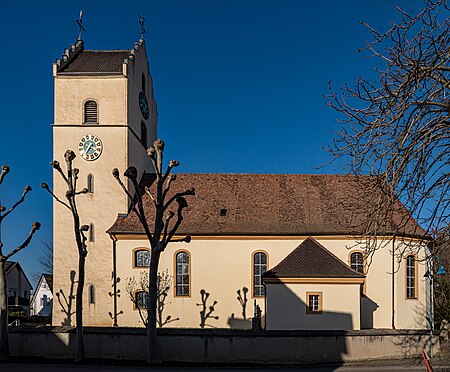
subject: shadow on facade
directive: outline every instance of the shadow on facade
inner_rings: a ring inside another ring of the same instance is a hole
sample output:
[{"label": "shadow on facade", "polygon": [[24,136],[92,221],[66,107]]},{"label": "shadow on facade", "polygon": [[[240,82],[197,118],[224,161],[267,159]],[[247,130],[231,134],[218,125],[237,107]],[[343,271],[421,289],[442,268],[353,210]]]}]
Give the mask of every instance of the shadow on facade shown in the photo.
[{"label": "shadow on facade", "polygon": [[75,280],[76,272],[72,270],[69,275],[70,277],[70,287],[68,295],[61,289],[55,294],[57,299],[60,306],[60,310],[65,314],[65,317],[60,325],[64,326],[72,326],[72,317],[75,313],[74,306],[74,298],[75,300],[74,292]]},{"label": "shadow on facade", "polygon": [[360,313],[361,311],[361,329],[373,329],[373,323],[374,313],[378,308],[379,307],[377,303],[376,303],[368,297],[364,295],[362,295],[361,300]]}]

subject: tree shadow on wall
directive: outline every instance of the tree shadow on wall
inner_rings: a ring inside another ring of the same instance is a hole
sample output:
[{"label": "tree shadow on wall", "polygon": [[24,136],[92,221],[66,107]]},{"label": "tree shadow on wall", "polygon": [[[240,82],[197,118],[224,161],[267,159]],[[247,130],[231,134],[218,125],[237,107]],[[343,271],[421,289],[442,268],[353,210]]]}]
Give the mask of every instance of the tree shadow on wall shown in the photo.
[{"label": "tree shadow on wall", "polygon": [[218,320],[220,316],[213,316],[212,314],[215,310],[215,306],[217,303],[217,301],[213,301],[212,305],[207,306],[207,301],[210,295],[211,294],[207,292],[203,289],[200,290],[201,299],[201,303],[199,305],[197,302],[196,306],[200,306],[203,308],[200,312],[200,324],[199,324],[201,328],[205,328],[205,326],[211,327],[215,327],[214,326],[206,323],[207,319],[213,319]]},{"label": "tree shadow on wall", "polygon": [[56,294],[57,299],[63,313],[65,314],[65,318],[61,324],[63,326],[72,326],[72,315],[76,313],[72,309],[74,304],[73,300],[75,299],[74,292],[75,279],[76,273],[72,270],[70,273],[70,286],[69,293],[67,296],[61,288]]},{"label": "tree shadow on wall", "polygon": [[241,314],[243,318],[236,317],[234,313],[232,313],[227,322],[230,328],[235,329],[247,329],[251,328],[251,320],[247,319],[247,307],[248,297],[247,299],[248,288],[243,286],[242,290],[239,289],[236,291],[237,295],[237,299],[242,309]]}]

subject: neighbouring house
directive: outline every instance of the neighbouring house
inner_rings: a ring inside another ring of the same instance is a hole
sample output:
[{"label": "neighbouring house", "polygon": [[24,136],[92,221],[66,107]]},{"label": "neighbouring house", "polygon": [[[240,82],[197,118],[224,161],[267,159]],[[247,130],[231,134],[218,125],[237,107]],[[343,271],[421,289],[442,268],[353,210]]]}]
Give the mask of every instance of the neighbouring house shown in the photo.
[{"label": "neighbouring house", "polygon": [[23,312],[27,316],[29,315],[30,303],[30,294],[32,287],[30,282],[18,262],[12,261],[7,261],[5,265],[6,280],[8,289],[8,313],[17,312]]},{"label": "neighbouring house", "polygon": [[30,301],[30,315],[44,316],[48,316],[52,314],[53,296],[53,276],[50,274],[42,274],[37,285],[36,289],[33,294]]},{"label": "neighbouring house", "polygon": [[[364,236],[373,205],[385,192],[382,185],[368,188],[372,178],[343,175],[249,174],[178,174],[171,193],[195,187],[197,196],[188,198],[188,207],[178,234],[193,236],[190,244],[172,243],[161,256],[160,271],[163,294],[158,308],[159,326],[185,327],[250,328],[255,304],[262,309],[262,325],[270,329],[307,329],[426,328],[426,318],[430,307],[424,262],[427,254],[426,234],[397,199],[391,215],[377,227],[376,254],[368,257]],[[73,166],[79,169],[78,186],[87,188],[88,194],[78,196],[78,210],[82,223],[91,226],[87,238],[86,283],[83,307],[85,326],[142,326],[141,313],[145,311],[146,295],[142,279],[148,270],[150,247],[136,216],[129,209],[129,200],[110,173],[114,167],[122,173],[132,164],[138,169],[142,186],[154,187],[153,168],[145,150],[157,137],[158,116],[144,40],[137,42],[131,50],[85,51],[83,40],[77,40],[53,66],[55,93],[53,135],[53,157],[63,165],[66,149],[73,149],[78,153]],[[59,294],[53,304],[53,325],[74,325],[74,298],[77,280],[77,250],[73,236],[72,217],[64,206],[54,200],[54,291]],[[55,173],[53,180],[55,195],[65,195],[66,183]],[[151,200],[147,194],[144,199],[149,211],[148,219],[152,223]]]}]

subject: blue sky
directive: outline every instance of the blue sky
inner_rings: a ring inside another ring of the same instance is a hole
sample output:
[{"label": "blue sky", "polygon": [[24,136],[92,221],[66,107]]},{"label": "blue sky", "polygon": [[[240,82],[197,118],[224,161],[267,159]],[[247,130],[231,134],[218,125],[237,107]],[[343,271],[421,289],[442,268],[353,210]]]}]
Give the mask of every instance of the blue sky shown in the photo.
[{"label": "blue sky", "polygon": [[52,200],[39,186],[42,181],[51,182],[53,102],[52,64],[77,37],[77,26],[74,20],[82,8],[86,31],[83,37],[86,49],[130,49],[140,36],[137,15],[145,16],[147,32],[146,40],[159,114],[159,135],[167,144],[166,158],[181,161],[180,172],[273,173],[342,173],[339,163],[321,167],[331,159],[323,148],[331,144],[337,130],[336,113],[325,104],[328,80],[337,88],[361,75],[375,78],[374,69],[376,61],[365,54],[354,53],[370,39],[369,32],[358,23],[364,20],[379,30],[387,30],[391,21],[398,18],[395,4],[413,13],[423,5],[422,1],[359,0],[313,1],[289,0],[229,0],[91,1],[26,1],[2,3],[0,66],[1,75],[1,138],[0,163],[9,165],[12,170],[1,187],[0,194],[2,205],[10,206],[20,195],[25,185],[29,184],[34,188],[26,202],[2,224],[2,236],[5,253],[14,248],[26,237],[32,221],[41,221],[42,228],[28,248],[13,258],[21,263],[27,274],[41,271],[35,259],[41,255],[42,241],[52,241]]}]

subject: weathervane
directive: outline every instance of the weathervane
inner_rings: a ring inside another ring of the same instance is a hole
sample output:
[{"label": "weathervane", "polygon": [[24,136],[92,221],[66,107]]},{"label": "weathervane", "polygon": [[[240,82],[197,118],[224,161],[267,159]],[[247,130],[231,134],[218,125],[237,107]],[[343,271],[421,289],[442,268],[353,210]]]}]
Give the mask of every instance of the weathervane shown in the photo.
[{"label": "weathervane", "polygon": [[82,23],[82,10],[80,10],[79,17],[80,18],[75,20],[79,27],[79,31],[77,40],[82,40],[82,32],[86,31]]},{"label": "weathervane", "polygon": [[144,34],[145,36],[146,31],[144,23],[145,22],[145,18],[139,15],[138,16],[138,21],[141,28],[141,39],[144,39]]}]

